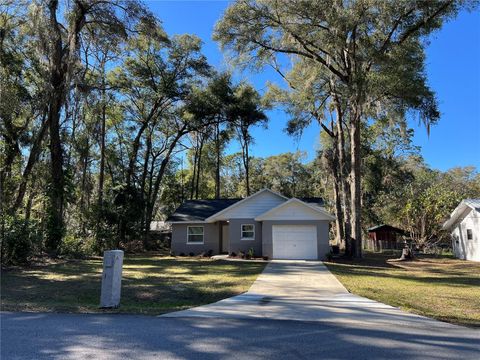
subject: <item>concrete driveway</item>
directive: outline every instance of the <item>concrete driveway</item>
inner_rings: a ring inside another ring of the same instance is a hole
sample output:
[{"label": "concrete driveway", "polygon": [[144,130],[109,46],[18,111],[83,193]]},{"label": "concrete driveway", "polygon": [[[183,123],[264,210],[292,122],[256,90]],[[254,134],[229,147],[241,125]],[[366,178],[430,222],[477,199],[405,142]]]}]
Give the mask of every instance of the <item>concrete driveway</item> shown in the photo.
[{"label": "concrete driveway", "polygon": [[349,293],[330,271],[320,261],[283,261],[277,260],[268,264],[264,271],[257,279],[247,293],[211,304],[182,311],[162,315],[166,317],[201,317],[224,318],[258,318],[280,320],[311,321],[331,322],[337,324],[362,324],[372,326],[390,324],[403,324],[407,326],[434,327],[440,329],[458,328],[452,325],[402,311],[397,308]]}]

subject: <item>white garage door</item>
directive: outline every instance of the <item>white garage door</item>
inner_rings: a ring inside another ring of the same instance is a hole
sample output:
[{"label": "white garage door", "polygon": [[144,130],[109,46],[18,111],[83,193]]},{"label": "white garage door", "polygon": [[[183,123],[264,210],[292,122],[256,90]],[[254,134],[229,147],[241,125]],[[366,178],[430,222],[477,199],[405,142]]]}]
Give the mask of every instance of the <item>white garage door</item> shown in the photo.
[{"label": "white garage door", "polygon": [[314,260],[318,259],[317,250],[317,232],[316,226],[306,225],[272,225],[273,258],[278,259],[301,259]]}]

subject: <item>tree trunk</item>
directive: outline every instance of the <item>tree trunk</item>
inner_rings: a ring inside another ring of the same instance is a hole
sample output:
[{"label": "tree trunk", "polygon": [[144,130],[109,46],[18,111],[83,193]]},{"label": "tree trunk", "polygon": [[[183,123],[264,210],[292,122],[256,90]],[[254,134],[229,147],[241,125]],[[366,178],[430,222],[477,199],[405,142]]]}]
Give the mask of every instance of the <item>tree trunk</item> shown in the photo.
[{"label": "tree trunk", "polygon": [[5,210],[10,213],[13,212],[11,206],[11,191],[7,190],[6,184],[11,182],[11,169],[16,157],[18,157],[21,153],[18,141],[19,136],[18,131],[10,118],[3,120],[5,131],[2,135],[4,139],[4,154],[3,161],[0,165],[0,214],[3,214]]},{"label": "tree trunk", "polygon": [[220,145],[220,131],[219,124],[217,121],[216,126],[215,140],[216,152],[216,156],[215,187],[215,198],[218,199],[220,198],[220,180],[221,182],[220,175],[220,156],[221,158],[220,150],[221,146]]},{"label": "tree trunk", "polygon": [[62,105],[63,83],[57,83],[55,80],[51,82],[58,85],[54,88],[50,104],[48,115],[50,142],[49,146],[51,159],[51,180],[51,187],[49,190],[50,207],[49,208],[49,222],[47,234],[46,245],[47,249],[54,255],[56,255],[63,236],[64,228],[63,218],[64,194],[63,151],[60,136],[60,113]]},{"label": "tree trunk", "polygon": [[151,131],[148,135],[146,143],[146,147],[145,151],[144,162],[141,180],[140,183],[140,189],[143,196],[145,193],[145,189],[146,179],[148,172],[148,164],[149,164],[152,147],[152,136]]},{"label": "tree trunk", "polygon": [[19,186],[17,195],[14,206],[14,211],[18,210],[22,204],[26,191],[27,184],[31,173],[36,162],[37,162],[40,155],[42,151],[42,143],[46,136],[48,127],[48,123],[46,120],[46,116],[47,112],[45,111],[39,131],[34,140],[29,156],[27,163],[23,172],[21,181]]},{"label": "tree trunk", "polygon": [[340,189],[341,202],[343,210],[343,223],[342,223],[345,247],[345,256],[352,256],[353,252],[352,247],[351,232],[350,189],[347,178],[348,170],[348,166],[345,151],[345,136],[343,126],[343,114],[337,102],[337,133],[338,139],[337,144],[337,153],[338,153]]},{"label": "tree trunk", "polygon": [[[74,102],[73,111],[69,111],[69,105],[70,99],[66,99],[64,103],[63,112],[64,116],[63,123],[71,123],[71,133],[69,139],[65,139],[64,142],[65,146],[64,151],[64,162],[65,168],[70,168],[72,156],[72,154],[75,150],[76,139],[78,122],[77,121],[80,112],[83,112],[83,117],[85,120],[85,107],[79,109],[79,104],[80,100],[76,93],[76,88],[73,95]],[[67,87],[64,91],[68,92]],[[65,95],[68,97],[69,93]]]},{"label": "tree trunk", "polygon": [[[141,138],[148,125],[148,121],[144,121],[137,134],[133,142],[132,147],[132,151],[129,157],[129,165],[127,170],[126,179],[126,190],[129,191],[132,186],[132,181],[133,175],[135,171],[135,165],[137,158],[138,152],[140,148],[140,144]],[[119,220],[119,238],[117,243],[117,247],[119,247],[120,243],[126,241],[126,219],[122,216]]]},{"label": "tree trunk", "polygon": [[[344,164],[345,160],[344,147],[344,137],[342,123],[342,119],[343,113],[340,108],[338,102],[335,101],[337,117],[335,127],[333,117],[329,129],[323,122],[323,117],[316,113],[313,114],[324,131],[329,135],[333,142],[332,155],[330,156],[326,156],[328,167],[333,175],[333,185],[335,208],[336,224],[336,239],[338,245],[343,245],[347,248],[345,238],[346,218],[345,213],[346,205],[344,201],[345,194],[344,181]],[[335,133],[335,128],[336,126],[337,132]]]},{"label": "tree trunk", "polygon": [[242,150],[242,162],[244,167],[245,173],[246,195],[247,197],[250,196],[250,189],[249,166],[249,151],[248,128],[246,128],[240,123],[238,131],[239,142],[241,146]]},{"label": "tree trunk", "polygon": [[56,254],[63,235],[64,178],[63,167],[63,150],[61,145],[60,132],[60,113],[64,102],[66,89],[65,84],[68,65],[65,61],[61,30],[56,17],[56,13],[58,5],[58,1],[53,0],[49,2],[50,28],[52,39],[50,59],[50,75],[49,84],[51,88],[49,96],[49,103],[47,115],[47,120],[49,128],[50,143],[49,146],[51,161],[50,169],[51,183],[49,191],[49,200],[48,221],[46,245],[47,249],[54,254]]},{"label": "tree trunk", "polygon": [[181,198],[179,203],[182,204],[185,200],[185,188],[184,171],[184,159],[182,156],[181,161],[181,170],[180,174],[181,178]]},{"label": "tree trunk", "polygon": [[25,210],[25,220],[28,221],[30,220],[31,215],[31,211],[33,203],[33,200],[35,196],[34,184],[32,184],[32,188],[30,189],[28,198]]},{"label": "tree trunk", "polygon": [[64,228],[63,216],[64,196],[63,152],[60,135],[60,114],[66,98],[66,93],[69,89],[70,79],[70,73],[75,63],[76,55],[78,48],[78,37],[85,23],[87,8],[81,3],[76,1],[69,25],[66,44],[63,43],[61,26],[57,20],[58,0],[49,0],[48,5],[49,35],[51,43],[49,45],[49,84],[50,88],[47,120],[49,125],[51,166],[51,184],[49,192],[49,217],[46,242],[46,247],[52,254],[56,255],[63,236]]},{"label": "tree trunk", "polygon": [[196,176],[197,176],[196,180],[195,191],[195,199],[198,199],[199,195],[199,185],[200,181],[201,165],[202,154],[204,142],[204,140],[203,133],[200,139],[199,150],[198,157],[197,172]]},{"label": "tree trunk", "polygon": [[345,246],[344,236],[343,215],[341,203],[341,199],[339,187],[338,182],[336,179],[334,182],[334,192],[335,210],[336,222],[335,220],[336,232],[336,242],[339,247],[344,246]]},{"label": "tree trunk", "polygon": [[178,142],[185,133],[186,125],[181,129],[180,129],[176,136],[172,141],[164,158],[161,163],[155,183],[152,195],[148,203],[147,210],[146,218],[145,241],[148,241],[150,233],[150,224],[152,220],[153,216],[153,212],[163,178],[168,165],[172,154]]},{"label": "tree trunk", "polygon": [[142,124],[137,133],[133,142],[132,147],[132,151],[129,157],[129,165],[127,170],[126,179],[126,183],[127,187],[131,187],[132,178],[135,171],[135,166],[142,136],[145,131],[153,118],[157,115],[158,109],[160,108],[163,98],[158,98],[152,106],[147,116],[142,120]]},{"label": "tree trunk", "polygon": [[353,223],[352,230],[352,245],[353,255],[358,258],[362,257],[362,240],[361,217],[361,157],[360,116],[355,112],[350,123],[350,135],[351,167],[350,175],[351,181],[350,185],[351,197],[351,211]]},{"label": "tree trunk", "polygon": [[339,246],[344,245],[345,238],[344,237],[344,219],[342,207],[341,190],[341,172],[338,153],[339,148],[337,142],[338,144],[338,132],[337,135],[333,138],[334,142],[332,165],[332,170],[334,181],[333,188],[334,192],[335,212],[336,219],[335,223],[336,229],[336,241]]},{"label": "tree trunk", "polygon": [[152,199],[153,189],[154,183],[154,174],[155,166],[157,158],[161,154],[153,154],[148,173],[148,187],[146,199],[144,219],[144,224],[142,224],[143,227],[144,245],[148,243],[150,232],[150,224],[153,218],[153,208],[155,203]]},{"label": "tree trunk", "polygon": [[131,187],[132,178],[135,171],[135,165],[137,158],[138,152],[140,148],[140,144],[141,138],[148,125],[148,121],[144,121],[141,126],[133,142],[132,147],[132,151],[129,157],[129,165],[127,170],[126,179],[126,183],[127,187]]},{"label": "tree trunk", "polygon": [[88,188],[87,190],[88,168],[89,163],[90,143],[89,138],[87,138],[86,145],[85,153],[83,155],[82,179],[81,193],[80,208],[81,209],[80,214],[80,224],[82,229],[82,233],[85,234],[87,233],[87,225],[85,222],[84,216],[86,212],[90,205],[90,192]]},{"label": "tree trunk", "polygon": [[85,210],[86,206],[85,205],[85,198],[87,195],[87,190],[86,186],[87,182],[88,162],[89,156],[89,147],[90,147],[88,138],[87,137],[86,150],[86,151],[83,157],[82,176],[82,187],[81,202],[81,206],[82,210]]},{"label": "tree trunk", "polygon": [[140,185],[140,190],[145,204],[142,211],[143,212],[142,217],[141,229],[146,229],[149,225],[146,218],[147,210],[147,206],[149,199],[149,195],[145,188],[146,186],[147,176],[149,172],[149,166],[150,157],[152,146],[152,136],[151,131],[147,138],[147,144],[145,152],[144,163],[142,175]]},{"label": "tree trunk", "polygon": [[248,141],[245,141],[245,156],[244,163],[245,167],[246,183],[246,187],[247,197],[250,196],[250,186],[249,167],[249,154]]},{"label": "tree trunk", "polygon": [[[106,125],[106,98],[105,81],[104,79],[105,75],[103,72],[102,85],[102,105],[100,142],[100,159],[99,172],[98,195],[97,204],[99,209],[103,209],[103,200],[105,169],[105,147]],[[102,63],[102,69],[104,66]]]},{"label": "tree trunk", "polygon": [[191,201],[194,197],[195,188],[196,180],[196,175],[198,159],[199,137],[198,139],[198,132],[196,135],[195,146],[195,150],[193,162],[193,171],[191,183],[190,192],[190,199]]}]

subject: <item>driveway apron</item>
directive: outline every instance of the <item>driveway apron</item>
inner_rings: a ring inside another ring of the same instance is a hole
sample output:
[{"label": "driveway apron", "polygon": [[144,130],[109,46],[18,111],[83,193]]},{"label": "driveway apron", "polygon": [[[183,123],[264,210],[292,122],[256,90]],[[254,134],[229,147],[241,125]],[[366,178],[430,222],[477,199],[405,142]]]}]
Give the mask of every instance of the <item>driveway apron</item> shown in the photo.
[{"label": "driveway apron", "polygon": [[402,311],[398,308],[349,293],[323,263],[318,261],[308,261],[276,260],[269,263],[263,272],[246,293],[214,303],[182,311],[165,314],[164,317],[201,317],[224,318],[259,318],[277,320],[313,321],[330,322],[337,324],[355,324],[364,326],[391,325],[401,325],[425,327],[451,328],[456,326]]}]

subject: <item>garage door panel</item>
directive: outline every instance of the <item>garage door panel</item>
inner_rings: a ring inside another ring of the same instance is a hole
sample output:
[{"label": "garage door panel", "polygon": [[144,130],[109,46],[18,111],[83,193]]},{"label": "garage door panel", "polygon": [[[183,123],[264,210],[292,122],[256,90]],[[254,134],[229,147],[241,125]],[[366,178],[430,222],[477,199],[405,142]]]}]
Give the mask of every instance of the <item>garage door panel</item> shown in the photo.
[{"label": "garage door panel", "polygon": [[277,259],[305,259],[312,260],[318,258],[317,251],[317,231],[316,226],[310,225],[273,225],[272,230],[273,253],[273,257]]}]

